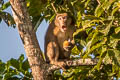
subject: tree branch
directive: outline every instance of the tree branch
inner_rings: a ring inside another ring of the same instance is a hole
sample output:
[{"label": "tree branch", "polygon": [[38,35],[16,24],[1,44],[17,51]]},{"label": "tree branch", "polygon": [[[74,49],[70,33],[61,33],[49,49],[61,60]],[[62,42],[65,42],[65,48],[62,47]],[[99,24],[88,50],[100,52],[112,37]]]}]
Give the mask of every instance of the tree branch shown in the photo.
[{"label": "tree branch", "polygon": [[[75,60],[71,60],[65,61],[67,67],[71,67],[84,66],[93,66],[97,64],[98,63],[98,59],[79,59]],[[54,65],[50,65],[48,68],[48,72],[53,71],[54,71],[61,68],[61,67]]]}]

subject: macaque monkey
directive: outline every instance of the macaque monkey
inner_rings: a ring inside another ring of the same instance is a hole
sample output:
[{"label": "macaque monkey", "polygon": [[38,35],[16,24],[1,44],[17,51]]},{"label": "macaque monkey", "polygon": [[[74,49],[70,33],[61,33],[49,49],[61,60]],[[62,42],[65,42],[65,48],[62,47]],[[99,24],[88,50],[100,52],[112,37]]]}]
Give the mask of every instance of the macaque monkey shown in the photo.
[{"label": "macaque monkey", "polygon": [[61,67],[65,67],[65,60],[69,59],[70,57],[70,55],[72,47],[74,44],[73,36],[72,36],[75,29],[74,25],[72,25],[72,20],[68,15],[67,13],[60,13],[62,14],[57,14],[55,18],[52,23],[51,22],[47,30],[45,38],[45,52],[46,62],[50,62],[50,64],[54,64],[59,66]]}]

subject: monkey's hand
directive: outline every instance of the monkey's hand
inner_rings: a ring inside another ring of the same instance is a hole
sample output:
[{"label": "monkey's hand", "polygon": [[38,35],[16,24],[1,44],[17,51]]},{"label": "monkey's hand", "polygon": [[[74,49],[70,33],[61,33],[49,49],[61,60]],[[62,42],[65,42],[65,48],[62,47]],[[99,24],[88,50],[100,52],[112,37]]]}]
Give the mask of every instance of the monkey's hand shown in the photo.
[{"label": "monkey's hand", "polygon": [[64,50],[66,51],[70,51],[73,47],[73,41],[66,41],[68,40],[64,41],[63,46]]}]

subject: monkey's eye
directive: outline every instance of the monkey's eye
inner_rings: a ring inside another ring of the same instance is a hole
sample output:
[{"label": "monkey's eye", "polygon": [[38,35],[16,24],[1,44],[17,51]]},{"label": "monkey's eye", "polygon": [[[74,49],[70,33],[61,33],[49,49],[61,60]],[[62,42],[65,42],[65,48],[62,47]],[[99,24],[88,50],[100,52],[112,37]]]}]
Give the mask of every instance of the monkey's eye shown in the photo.
[{"label": "monkey's eye", "polygon": [[66,20],[67,18],[67,17],[66,15],[65,17],[62,18]]},{"label": "monkey's eye", "polygon": [[62,20],[62,17],[58,17],[58,20]]}]

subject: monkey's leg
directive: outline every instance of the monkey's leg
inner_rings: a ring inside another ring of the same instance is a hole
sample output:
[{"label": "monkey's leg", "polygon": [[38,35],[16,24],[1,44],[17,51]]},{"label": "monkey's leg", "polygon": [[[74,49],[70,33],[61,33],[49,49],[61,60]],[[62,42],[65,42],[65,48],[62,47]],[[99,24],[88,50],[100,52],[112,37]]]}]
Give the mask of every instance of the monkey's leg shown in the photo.
[{"label": "monkey's leg", "polygon": [[60,56],[59,52],[59,48],[55,42],[50,42],[47,47],[47,55],[49,59],[51,64],[54,64],[59,66],[63,68],[65,64],[64,61],[60,61],[58,60],[59,58],[59,54]]}]

